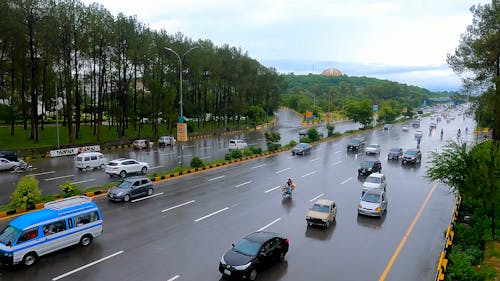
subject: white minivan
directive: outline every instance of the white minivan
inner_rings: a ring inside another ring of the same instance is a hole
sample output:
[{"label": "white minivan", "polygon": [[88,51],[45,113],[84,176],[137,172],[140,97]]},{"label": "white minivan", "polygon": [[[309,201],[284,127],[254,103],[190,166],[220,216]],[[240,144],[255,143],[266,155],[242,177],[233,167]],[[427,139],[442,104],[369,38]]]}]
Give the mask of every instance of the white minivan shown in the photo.
[{"label": "white minivan", "polygon": [[89,171],[95,168],[103,169],[105,165],[107,162],[107,160],[102,153],[96,152],[85,152],[87,153],[82,153],[78,154],[75,158],[75,165],[80,171],[84,170]]},{"label": "white minivan", "polygon": [[229,150],[236,149],[244,149],[248,147],[247,143],[242,140],[236,139],[234,140],[229,140]]}]

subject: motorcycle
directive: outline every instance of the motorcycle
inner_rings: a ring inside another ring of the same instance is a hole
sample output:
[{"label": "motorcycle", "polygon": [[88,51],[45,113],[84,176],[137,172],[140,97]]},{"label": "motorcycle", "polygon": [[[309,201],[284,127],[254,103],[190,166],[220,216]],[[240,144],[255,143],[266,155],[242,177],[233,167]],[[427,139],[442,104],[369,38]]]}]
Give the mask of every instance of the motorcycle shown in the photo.
[{"label": "motorcycle", "polygon": [[287,185],[283,185],[285,186],[282,186],[282,198],[283,200],[288,199],[290,198],[291,200],[292,196],[293,188],[288,189]]},{"label": "motorcycle", "polygon": [[33,168],[31,164],[28,163],[21,160],[19,163],[19,165],[14,167],[14,171],[19,173],[22,172],[26,171],[31,172]]}]

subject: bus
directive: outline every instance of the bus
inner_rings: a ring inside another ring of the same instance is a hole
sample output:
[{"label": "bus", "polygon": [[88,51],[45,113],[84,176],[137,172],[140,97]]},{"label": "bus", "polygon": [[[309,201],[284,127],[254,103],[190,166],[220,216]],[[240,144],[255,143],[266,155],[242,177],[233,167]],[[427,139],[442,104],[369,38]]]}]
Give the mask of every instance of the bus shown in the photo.
[{"label": "bus", "polygon": [[3,230],[0,234],[0,264],[9,266],[19,264],[23,264],[27,267],[33,265],[39,257],[67,247],[78,244],[82,246],[86,246],[90,245],[93,239],[102,234],[103,230],[101,213],[97,205],[93,202],[91,198],[86,196],[75,196],[46,203],[43,209],[22,215],[11,221]]}]

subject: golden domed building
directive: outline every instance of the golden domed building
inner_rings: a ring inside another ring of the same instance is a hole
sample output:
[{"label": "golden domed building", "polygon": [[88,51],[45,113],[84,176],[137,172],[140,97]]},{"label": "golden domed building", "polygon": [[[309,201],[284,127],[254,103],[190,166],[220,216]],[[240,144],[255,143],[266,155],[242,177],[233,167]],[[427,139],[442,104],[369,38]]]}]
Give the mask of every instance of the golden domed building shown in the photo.
[{"label": "golden domed building", "polygon": [[321,74],[321,76],[341,76],[343,75],[341,71],[335,68],[328,68],[324,70],[323,70]]}]

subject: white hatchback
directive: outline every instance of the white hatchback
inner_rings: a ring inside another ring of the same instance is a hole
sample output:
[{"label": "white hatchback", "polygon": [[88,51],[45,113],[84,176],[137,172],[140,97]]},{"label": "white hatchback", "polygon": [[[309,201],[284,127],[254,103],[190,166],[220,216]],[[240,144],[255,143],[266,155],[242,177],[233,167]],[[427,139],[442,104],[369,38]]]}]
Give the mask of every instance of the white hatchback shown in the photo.
[{"label": "white hatchback", "polygon": [[367,154],[380,154],[380,145],[378,144],[371,144],[366,147],[365,152]]},{"label": "white hatchback", "polygon": [[149,168],[148,163],[144,162],[140,162],[133,159],[120,158],[109,162],[106,166],[105,171],[108,175],[113,176],[119,176],[124,179],[128,174],[133,173],[139,173],[146,174]]},{"label": "white hatchback", "polygon": [[248,145],[245,141],[237,139],[235,140],[229,140],[229,150],[236,149],[243,149],[248,147]]},{"label": "white hatchback", "polygon": [[369,190],[381,190],[386,191],[387,181],[385,175],[381,173],[372,173],[366,178],[364,184],[363,182],[362,189],[363,193]]}]

